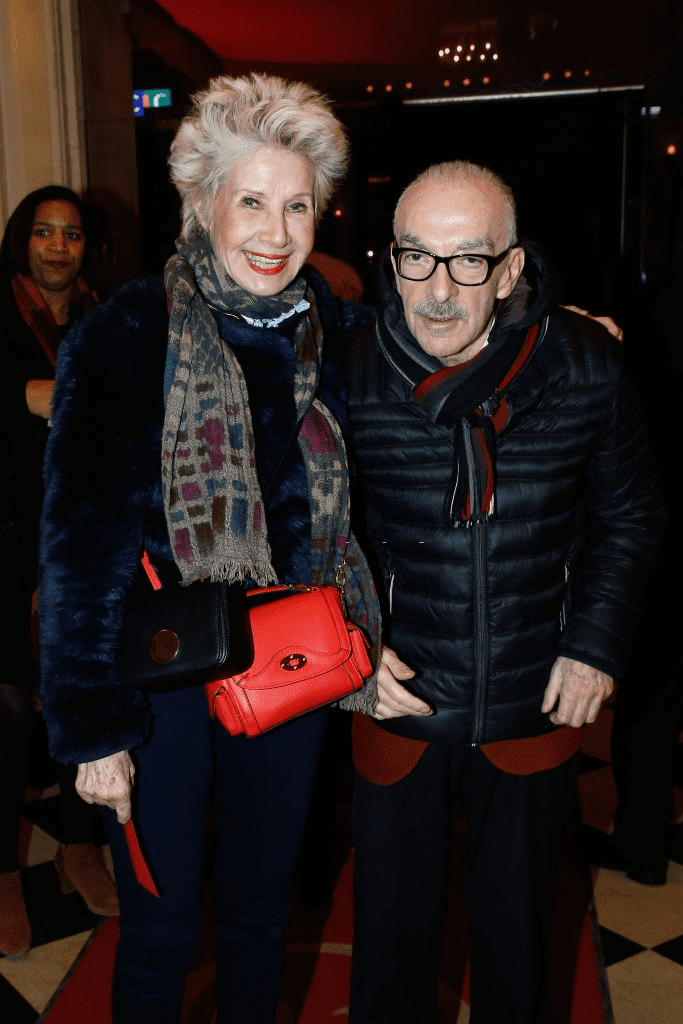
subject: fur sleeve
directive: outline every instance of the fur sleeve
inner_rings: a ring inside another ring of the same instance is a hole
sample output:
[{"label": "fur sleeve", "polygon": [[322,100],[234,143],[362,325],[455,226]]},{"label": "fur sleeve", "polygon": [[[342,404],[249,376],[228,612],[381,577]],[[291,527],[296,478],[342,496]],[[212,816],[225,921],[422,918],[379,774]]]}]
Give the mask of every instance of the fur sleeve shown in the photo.
[{"label": "fur sleeve", "polygon": [[165,295],[160,281],[131,283],[74,329],[60,347],[54,401],[53,428],[46,453],[44,506],[41,527],[41,575],[39,609],[41,632],[41,696],[53,757],[63,763],[90,761],[141,744],[147,733],[147,709],[144,695],[119,684],[116,654],[126,592],[143,547],[146,516],[155,499],[160,471],[160,439],[163,416],[163,373],[167,327]]}]

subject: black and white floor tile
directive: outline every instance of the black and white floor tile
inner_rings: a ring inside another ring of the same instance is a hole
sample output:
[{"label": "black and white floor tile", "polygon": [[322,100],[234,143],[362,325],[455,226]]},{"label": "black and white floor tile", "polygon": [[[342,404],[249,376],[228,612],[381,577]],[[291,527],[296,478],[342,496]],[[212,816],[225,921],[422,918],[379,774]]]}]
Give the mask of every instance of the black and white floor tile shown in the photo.
[{"label": "black and white floor tile", "polygon": [[[683,1024],[683,789],[676,789],[677,822],[671,828],[671,850],[667,885],[650,889],[606,869],[594,870],[594,891],[615,1024]],[[39,1024],[42,1016],[100,919],[89,913],[78,894],[61,895],[53,862],[57,844],[54,810],[55,790],[29,793],[22,825],[22,851],[25,859],[24,884],[33,934],[33,948],[23,960],[0,959],[0,1020],[5,1024]],[[584,821],[591,828],[608,831],[617,801],[609,763],[609,736],[612,709],[605,708],[597,724],[586,730],[579,787]]]},{"label": "black and white floor tile", "polygon": [[[676,811],[669,837],[669,862],[666,885],[659,887],[644,886],[616,872],[601,868],[593,870],[595,900],[615,1024],[683,1024],[683,787],[674,790]],[[617,798],[609,761],[609,743],[612,710],[608,707],[603,709],[597,723],[585,730],[579,787],[584,824],[590,828],[609,833]]]},{"label": "black and white floor tile", "polygon": [[36,1024],[97,924],[101,919],[89,912],[78,894],[61,895],[53,858],[57,849],[55,814],[56,789],[26,794],[32,797],[25,806],[19,847],[26,865],[23,872],[24,890],[33,937],[33,947],[26,957],[18,960],[0,957],[0,1019],[5,1024]]}]

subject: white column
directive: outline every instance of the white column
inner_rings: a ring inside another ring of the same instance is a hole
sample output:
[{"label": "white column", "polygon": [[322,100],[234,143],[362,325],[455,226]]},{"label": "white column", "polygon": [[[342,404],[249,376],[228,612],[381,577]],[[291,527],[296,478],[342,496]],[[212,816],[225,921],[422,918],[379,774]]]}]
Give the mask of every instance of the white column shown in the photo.
[{"label": "white column", "polygon": [[0,222],[3,229],[9,215],[23,197],[32,190],[48,184],[63,184],[77,191],[86,186],[86,171],[79,32],[77,0],[0,0]]}]

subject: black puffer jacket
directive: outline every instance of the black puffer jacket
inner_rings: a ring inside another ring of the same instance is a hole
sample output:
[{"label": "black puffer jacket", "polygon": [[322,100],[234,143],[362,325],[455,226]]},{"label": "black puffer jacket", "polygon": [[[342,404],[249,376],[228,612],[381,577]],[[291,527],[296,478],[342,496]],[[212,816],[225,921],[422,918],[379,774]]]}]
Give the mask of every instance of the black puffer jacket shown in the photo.
[{"label": "black puffer jacket", "polygon": [[[553,306],[548,269],[537,250],[528,250],[524,280],[501,310],[491,346],[507,331],[539,323],[534,351],[506,391],[511,415],[496,439],[496,489],[494,517],[468,528],[451,526],[443,510],[454,462],[449,428],[430,421],[414,397],[412,385],[393,366],[372,327],[358,337],[351,354],[350,407],[356,454],[367,495],[369,540],[381,564],[391,616],[386,640],[417,673],[408,686],[432,705],[437,714],[427,718],[406,717],[381,723],[391,731],[422,738],[445,736],[471,743],[542,734],[554,727],[539,708],[554,660],[562,654],[617,677],[623,673],[647,576],[656,555],[663,516],[659,488],[651,462],[639,402],[622,366],[620,347],[597,323]],[[519,292],[527,295],[520,311]]]}]

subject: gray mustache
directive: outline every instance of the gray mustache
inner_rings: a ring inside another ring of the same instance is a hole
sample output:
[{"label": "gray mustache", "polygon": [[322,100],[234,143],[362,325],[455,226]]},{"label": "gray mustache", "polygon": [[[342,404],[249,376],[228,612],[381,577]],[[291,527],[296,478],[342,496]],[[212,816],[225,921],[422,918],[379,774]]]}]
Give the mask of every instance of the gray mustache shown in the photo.
[{"label": "gray mustache", "polygon": [[413,307],[414,314],[432,319],[453,319],[465,322],[468,318],[467,311],[463,305],[454,300],[448,300],[443,303],[439,303],[434,300],[427,300],[416,303]]}]

